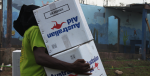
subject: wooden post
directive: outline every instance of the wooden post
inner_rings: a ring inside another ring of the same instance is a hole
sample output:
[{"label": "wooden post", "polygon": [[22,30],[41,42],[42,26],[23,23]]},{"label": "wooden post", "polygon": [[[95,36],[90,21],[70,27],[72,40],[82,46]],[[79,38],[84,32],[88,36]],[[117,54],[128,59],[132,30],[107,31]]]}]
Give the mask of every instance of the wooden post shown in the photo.
[{"label": "wooden post", "polygon": [[11,39],[12,25],[12,0],[7,0],[7,29],[6,42],[6,47],[9,48],[11,47]]},{"label": "wooden post", "polygon": [[145,20],[147,16],[147,11],[144,7],[142,14],[142,59],[145,60],[146,60],[146,21]]}]

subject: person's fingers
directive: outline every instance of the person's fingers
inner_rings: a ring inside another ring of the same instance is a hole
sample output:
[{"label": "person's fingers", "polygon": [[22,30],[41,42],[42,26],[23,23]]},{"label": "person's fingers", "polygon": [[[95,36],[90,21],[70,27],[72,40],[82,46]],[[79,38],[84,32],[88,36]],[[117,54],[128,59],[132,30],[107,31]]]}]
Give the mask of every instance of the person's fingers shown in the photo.
[{"label": "person's fingers", "polygon": [[83,63],[87,62],[83,59],[79,59],[76,61]]},{"label": "person's fingers", "polygon": [[92,73],[90,73],[89,73],[86,72],[82,74],[86,75],[92,75]]},{"label": "person's fingers", "polygon": [[87,71],[90,71],[94,69],[95,68],[91,68],[87,69]]},{"label": "person's fingers", "polygon": [[88,68],[87,67],[86,72],[93,70],[95,68]]},{"label": "person's fingers", "polygon": [[90,64],[89,63],[85,63],[84,66],[86,67],[90,67]]},{"label": "person's fingers", "polygon": [[80,71],[84,72],[88,72],[94,69],[95,68],[91,68],[85,67],[80,70]]}]

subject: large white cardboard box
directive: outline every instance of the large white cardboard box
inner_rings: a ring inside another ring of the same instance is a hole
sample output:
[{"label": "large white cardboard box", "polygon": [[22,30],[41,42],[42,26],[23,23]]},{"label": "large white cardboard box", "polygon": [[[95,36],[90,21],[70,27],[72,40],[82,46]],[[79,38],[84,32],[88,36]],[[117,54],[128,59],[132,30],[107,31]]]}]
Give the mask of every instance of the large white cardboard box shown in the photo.
[{"label": "large white cardboard box", "polygon": [[59,0],[59,1],[51,3],[50,4],[39,8],[33,11],[39,27],[43,38],[46,46],[48,50],[50,56],[51,55],[52,55],[68,49],[69,49],[78,45],[86,42],[93,39],[93,38],[87,23],[80,5],[79,2],[79,0]]},{"label": "large white cardboard box", "polygon": [[47,74],[47,76],[107,76],[105,72],[104,68],[98,53],[97,50],[93,41],[90,42],[80,46],[75,47],[64,52],[57,54],[52,57],[54,57],[60,60],[70,63],[72,63],[78,59],[84,59],[88,64],[89,62],[90,66],[94,68],[94,70],[90,71],[92,74],[93,75],[76,75],[72,73],[66,71],[60,70],[52,69],[45,67],[45,70]]}]

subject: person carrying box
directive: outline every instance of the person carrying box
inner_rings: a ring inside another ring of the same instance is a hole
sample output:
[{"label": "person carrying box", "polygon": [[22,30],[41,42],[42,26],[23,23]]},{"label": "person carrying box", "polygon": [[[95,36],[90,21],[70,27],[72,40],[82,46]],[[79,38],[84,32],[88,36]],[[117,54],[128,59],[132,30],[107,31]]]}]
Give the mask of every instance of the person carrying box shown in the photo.
[{"label": "person carrying box", "polygon": [[93,68],[90,68],[90,64],[88,63],[83,59],[79,59],[77,60],[73,63],[69,63],[59,60],[48,55],[46,48],[37,23],[33,14],[33,10],[39,8],[39,6],[33,5],[23,5],[21,8],[20,13],[18,19],[14,21],[13,26],[16,30],[23,38],[21,51],[20,64],[20,72],[21,76],[46,76],[46,74],[44,68],[45,67],[51,68],[54,69],[65,70],[67,71],[76,73],[77,74],[90,75],[93,73],[89,73],[87,72],[93,70]]}]

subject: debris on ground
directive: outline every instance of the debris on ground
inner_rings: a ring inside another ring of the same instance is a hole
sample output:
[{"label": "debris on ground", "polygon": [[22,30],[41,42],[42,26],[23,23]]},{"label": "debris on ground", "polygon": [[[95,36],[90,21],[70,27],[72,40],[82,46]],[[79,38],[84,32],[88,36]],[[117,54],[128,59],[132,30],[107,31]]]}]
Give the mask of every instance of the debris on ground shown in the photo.
[{"label": "debris on ground", "polygon": [[0,73],[3,69],[4,63],[2,63],[2,65],[0,69]]},{"label": "debris on ground", "polygon": [[116,70],[115,73],[119,75],[123,74],[123,72],[118,70]]}]

